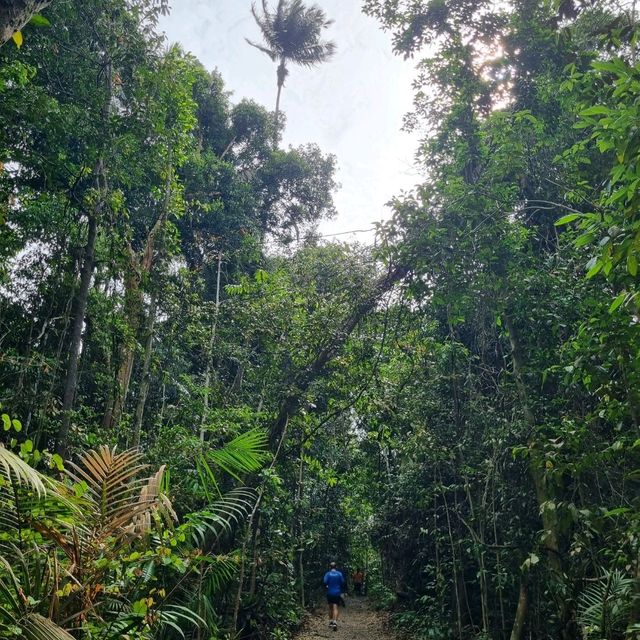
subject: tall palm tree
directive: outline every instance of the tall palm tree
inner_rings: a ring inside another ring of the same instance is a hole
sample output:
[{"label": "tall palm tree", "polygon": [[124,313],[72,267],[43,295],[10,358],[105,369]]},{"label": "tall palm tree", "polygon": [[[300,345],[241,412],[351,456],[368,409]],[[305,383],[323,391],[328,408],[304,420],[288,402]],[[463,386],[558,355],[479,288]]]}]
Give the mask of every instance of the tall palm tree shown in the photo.
[{"label": "tall palm tree", "polygon": [[259,15],[255,4],[252,5],[252,13],[261,31],[265,45],[258,44],[247,39],[247,42],[269,56],[273,62],[278,62],[277,73],[277,93],[275,113],[276,135],[278,122],[281,91],[288,73],[287,63],[291,62],[309,68],[328,60],[335,54],[336,46],[334,42],[321,40],[322,32],[334,21],[328,20],[323,10],[316,5],[307,6],[300,0],[279,0],[275,11],[270,11],[267,5],[267,0],[262,0],[263,15]]}]

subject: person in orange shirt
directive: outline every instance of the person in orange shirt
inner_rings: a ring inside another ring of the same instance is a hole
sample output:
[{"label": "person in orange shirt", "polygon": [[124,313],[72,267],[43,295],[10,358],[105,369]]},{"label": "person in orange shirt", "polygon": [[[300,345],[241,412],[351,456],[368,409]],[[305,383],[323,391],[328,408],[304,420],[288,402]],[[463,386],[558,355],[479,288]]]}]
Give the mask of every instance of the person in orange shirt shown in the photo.
[{"label": "person in orange shirt", "polygon": [[363,595],[364,574],[360,568],[357,568],[355,572],[351,576],[354,588],[355,595],[359,596]]}]

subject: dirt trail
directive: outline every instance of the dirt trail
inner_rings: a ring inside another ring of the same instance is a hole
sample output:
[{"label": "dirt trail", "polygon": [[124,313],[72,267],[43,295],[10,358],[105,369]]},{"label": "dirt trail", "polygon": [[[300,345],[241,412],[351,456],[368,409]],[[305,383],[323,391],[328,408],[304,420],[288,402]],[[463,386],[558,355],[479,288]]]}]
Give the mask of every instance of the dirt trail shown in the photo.
[{"label": "dirt trail", "polygon": [[296,640],[313,640],[319,638],[331,638],[335,640],[396,640],[385,629],[381,616],[371,609],[367,598],[361,598],[349,597],[346,603],[347,607],[340,607],[340,617],[337,631],[332,631],[328,626],[327,610],[323,607],[319,608],[311,617],[307,626],[300,634],[296,636]]}]

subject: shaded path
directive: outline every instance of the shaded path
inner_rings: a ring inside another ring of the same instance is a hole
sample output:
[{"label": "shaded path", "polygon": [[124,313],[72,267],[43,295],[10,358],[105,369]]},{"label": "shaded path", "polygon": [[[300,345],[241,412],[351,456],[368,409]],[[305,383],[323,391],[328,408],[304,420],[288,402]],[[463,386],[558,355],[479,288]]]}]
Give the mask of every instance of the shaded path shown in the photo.
[{"label": "shaded path", "polygon": [[394,637],[385,630],[382,617],[376,612],[371,609],[367,598],[348,597],[346,607],[340,607],[340,618],[337,632],[332,631],[328,626],[328,618],[326,608],[322,606],[313,613],[305,630],[296,636],[296,640],[313,640],[319,638],[331,638],[335,640],[394,640]]}]

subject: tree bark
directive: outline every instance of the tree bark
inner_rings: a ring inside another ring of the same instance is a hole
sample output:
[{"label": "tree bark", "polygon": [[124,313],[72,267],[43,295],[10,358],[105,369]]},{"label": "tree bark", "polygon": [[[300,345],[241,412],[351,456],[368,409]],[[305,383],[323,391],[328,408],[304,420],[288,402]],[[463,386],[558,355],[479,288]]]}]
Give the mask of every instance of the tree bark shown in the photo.
[{"label": "tree bark", "polygon": [[207,359],[204,386],[203,413],[202,412],[200,431],[200,441],[204,443],[205,433],[205,423],[208,416],[211,376],[211,372],[213,364],[213,349],[216,337],[220,305],[220,290],[221,278],[222,252],[218,252],[218,257],[215,306],[207,354]]},{"label": "tree bark", "polygon": [[[543,471],[535,458],[535,443],[534,438],[537,421],[531,407],[527,387],[523,375],[524,359],[522,345],[517,331],[509,315],[505,313],[503,317],[508,332],[512,352],[513,372],[525,419],[531,433],[529,439],[529,472],[532,480],[544,530],[544,545],[549,565],[556,578],[561,581],[565,580],[561,550],[561,536],[556,510],[547,508],[547,504],[552,498],[546,483]],[[569,599],[560,598],[556,603],[559,610],[559,617],[562,626],[560,630],[561,638],[571,638],[575,637],[571,628],[575,612],[573,602]],[[515,628],[520,616],[526,616],[527,592],[526,576],[522,576],[520,596],[514,624],[514,631],[519,631]],[[512,640],[518,640],[519,636],[514,636],[512,631]]]},{"label": "tree bark", "polygon": [[153,352],[153,341],[157,307],[156,293],[154,292],[151,296],[146,326],[146,335],[140,384],[134,417],[133,447],[139,447],[145,406],[150,385],[150,365]]},{"label": "tree bark", "polygon": [[277,93],[275,111],[274,147],[277,147],[278,138],[280,103],[281,93],[287,73],[286,65],[284,60],[281,60],[277,70]]},{"label": "tree bark", "polygon": [[521,640],[528,609],[528,590],[527,577],[523,576],[520,582],[519,595],[515,618],[510,636],[510,640]]},{"label": "tree bark", "polygon": [[87,242],[85,248],[79,288],[74,303],[73,322],[69,350],[69,357],[63,395],[62,410],[62,422],[59,428],[56,441],[56,450],[62,457],[66,457],[71,419],[71,411],[73,406],[78,379],[78,368],[79,358],[82,342],[82,334],[84,325],[91,279],[93,275],[95,256],[95,249],[98,227],[98,219],[99,211],[95,210],[89,214]]},{"label": "tree bark", "polygon": [[135,355],[135,348],[140,330],[144,304],[143,291],[141,287],[142,282],[151,272],[154,262],[156,242],[162,231],[168,216],[171,193],[173,173],[172,160],[173,154],[170,148],[168,156],[167,178],[165,188],[165,195],[161,213],[148,235],[142,256],[138,257],[132,247],[128,247],[130,261],[129,270],[124,280],[125,290],[125,315],[132,338],[131,342],[125,340],[120,347],[120,365],[115,384],[115,389],[107,401],[102,422],[103,427],[107,428],[117,425],[123,412],[128,393]]},{"label": "tree bark", "polygon": [[[531,459],[529,465],[529,472],[533,481],[536,498],[541,511],[541,517],[545,533],[545,547],[548,553],[549,564],[558,575],[562,575],[562,568],[557,519],[554,511],[543,507],[551,499],[544,478],[544,473],[540,469],[535,460]],[[537,424],[534,414],[531,408],[527,388],[522,374],[524,362],[520,339],[509,314],[504,314],[505,327],[507,328],[512,352],[513,372],[525,420],[531,431],[533,437],[533,432]],[[534,445],[532,440],[530,446]],[[533,458],[533,451],[530,457]]]},{"label": "tree bark", "polygon": [[29,21],[34,15],[50,4],[52,0],[3,0],[0,3],[0,47],[4,44],[12,37],[14,33],[21,30]]}]

